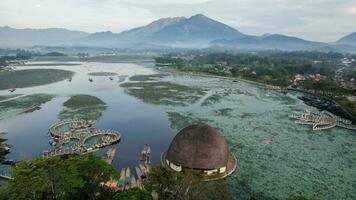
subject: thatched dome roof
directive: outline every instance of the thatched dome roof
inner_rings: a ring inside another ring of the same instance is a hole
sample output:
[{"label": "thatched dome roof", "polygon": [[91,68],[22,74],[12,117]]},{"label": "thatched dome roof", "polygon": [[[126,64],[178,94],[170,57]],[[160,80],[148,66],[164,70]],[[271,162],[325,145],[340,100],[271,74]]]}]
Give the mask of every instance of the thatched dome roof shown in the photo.
[{"label": "thatched dome roof", "polygon": [[226,166],[229,159],[230,153],[227,142],[224,137],[217,129],[213,128],[208,125],[204,124],[197,125],[192,125],[187,127],[183,129],[176,135],[171,144],[167,152],[166,157],[167,160],[177,165],[188,168],[197,169],[215,169]]}]

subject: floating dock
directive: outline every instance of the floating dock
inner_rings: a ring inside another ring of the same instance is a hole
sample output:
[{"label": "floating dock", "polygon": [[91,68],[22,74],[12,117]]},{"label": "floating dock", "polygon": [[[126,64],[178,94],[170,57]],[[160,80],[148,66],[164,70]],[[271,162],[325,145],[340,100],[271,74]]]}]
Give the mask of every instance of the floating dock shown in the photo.
[{"label": "floating dock", "polygon": [[352,130],[356,130],[356,126],[352,124],[352,122],[348,120],[339,117],[329,112],[325,111],[323,111],[319,113],[313,113],[307,110],[308,111],[302,112],[293,112],[293,114],[289,116],[291,118],[297,120],[294,122],[298,124],[311,125],[314,131],[315,130],[324,130],[333,128],[337,126],[343,128]]},{"label": "floating dock", "polygon": [[[53,149],[44,151],[43,153],[45,157],[57,156],[69,154],[83,154],[95,151],[101,148],[112,144],[120,141],[121,135],[118,131],[100,130],[95,129],[91,127],[94,121],[74,120],[68,121],[62,121],[57,123],[50,127],[49,132],[52,137],[51,144],[57,146]],[[100,142],[90,147],[86,147],[86,142],[90,139],[96,137],[100,137]],[[75,141],[72,145],[66,146],[70,141]],[[115,154],[115,152],[112,152],[109,154]],[[111,155],[113,159],[114,156],[115,155]]]}]

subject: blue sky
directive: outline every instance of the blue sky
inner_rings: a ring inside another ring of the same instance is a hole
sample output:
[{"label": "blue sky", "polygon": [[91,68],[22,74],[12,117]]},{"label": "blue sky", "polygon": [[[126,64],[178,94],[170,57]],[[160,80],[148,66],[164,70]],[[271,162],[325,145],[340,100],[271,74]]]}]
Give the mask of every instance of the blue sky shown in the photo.
[{"label": "blue sky", "polygon": [[347,34],[356,31],[356,1],[352,0],[178,0],[65,0],[0,0],[0,26],[9,26],[17,28],[47,28],[60,27],[91,32],[108,31],[119,32],[131,28],[144,25],[152,21],[163,17],[186,16],[186,17],[200,13],[225,23],[239,30],[243,33],[261,35],[265,33],[278,33],[301,37],[305,39],[329,42],[334,41]]}]

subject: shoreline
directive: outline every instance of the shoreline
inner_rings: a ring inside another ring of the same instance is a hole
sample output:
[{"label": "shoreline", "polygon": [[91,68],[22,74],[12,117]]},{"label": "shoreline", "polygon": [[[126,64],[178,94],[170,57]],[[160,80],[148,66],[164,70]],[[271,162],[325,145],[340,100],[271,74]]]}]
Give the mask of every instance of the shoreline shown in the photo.
[{"label": "shoreline", "polygon": [[283,90],[280,86],[276,86],[262,83],[245,79],[234,77],[229,77],[217,75],[210,74],[202,72],[181,71],[171,68],[165,67],[161,67],[157,66],[156,69],[160,71],[165,72],[182,75],[196,76],[203,77],[212,78],[216,78],[222,80],[240,81],[255,85],[263,88],[266,89],[282,92]]},{"label": "shoreline", "polygon": [[[228,77],[210,74],[202,72],[198,72],[180,71],[176,69],[167,67],[159,67],[158,65],[157,69],[160,71],[165,72],[182,75],[194,76],[212,78],[216,78],[221,80],[242,81],[256,86],[261,88],[275,91],[282,92],[285,90],[290,90],[302,93],[313,95],[315,95],[308,92],[304,90],[292,89],[288,87],[286,88],[282,88],[278,86],[275,86],[261,83],[253,81],[235,77]],[[341,109],[346,115],[342,116],[354,122],[355,121],[355,117],[346,109],[342,107],[339,103],[332,99],[328,98],[326,98],[330,101],[331,101],[340,107]],[[339,116],[341,114],[339,113],[333,113]],[[319,109],[321,109],[315,106],[311,106]],[[331,111],[328,109],[322,109],[324,110]]]}]

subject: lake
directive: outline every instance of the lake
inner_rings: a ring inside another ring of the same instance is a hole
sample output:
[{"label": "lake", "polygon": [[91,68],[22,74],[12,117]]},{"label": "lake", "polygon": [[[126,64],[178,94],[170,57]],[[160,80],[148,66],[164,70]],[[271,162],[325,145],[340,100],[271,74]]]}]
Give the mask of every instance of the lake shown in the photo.
[{"label": "lake", "polygon": [[[235,82],[213,78],[166,74],[155,69],[154,64],[112,63],[96,63],[76,62],[80,65],[47,65],[42,61],[26,66],[17,67],[17,69],[62,69],[75,72],[71,82],[66,80],[46,85],[17,89],[13,94],[29,95],[34,94],[45,94],[56,95],[51,100],[41,105],[41,109],[15,115],[10,114],[0,121],[0,131],[9,132],[5,137],[13,147],[7,157],[17,159],[39,157],[44,149],[50,149],[48,129],[51,125],[59,120],[59,114],[64,108],[63,103],[69,99],[71,95],[86,94],[97,97],[107,104],[107,109],[103,112],[94,127],[100,129],[119,130],[122,135],[121,143],[115,144],[117,151],[113,164],[117,170],[129,166],[133,169],[136,164],[144,144],[150,144],[152,151],[154,164],[159,164],[161,153],[168,148],[170,142],[179,130],[192,123],[203,122],[217,128],[225,135],[231,150],[237,157],[237,169],[233,175],[227,178],[232,195],[237,199],[246,199],[253,197],[261,199],[284,198],[292,194],[302,194],[308,196],[315,196],[321,199],[356,199],[354,191],[356,187],[356,136],[354,131],[336,128],[325,131],[312,131],[310,126],[296,124],[288,116],[293,110],[303,110],[318,111],[308,106],[298,99],[295,93],[285,95],[277,92],[265,90],[244,82]],[[89,73],[108,72],[116,73],[111,81],[107,76],[90,76]],[[8,90],[0,90],[0,96],[9,94]],[[101,156],[108,148],[104,148],[97,153]],[[89,77],[93,78],[93,82],[88,81]]]}]

